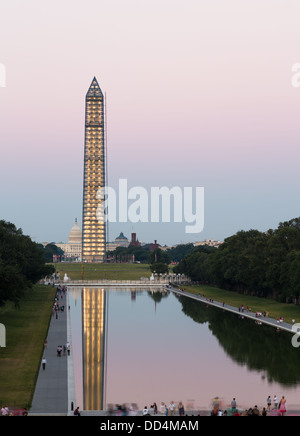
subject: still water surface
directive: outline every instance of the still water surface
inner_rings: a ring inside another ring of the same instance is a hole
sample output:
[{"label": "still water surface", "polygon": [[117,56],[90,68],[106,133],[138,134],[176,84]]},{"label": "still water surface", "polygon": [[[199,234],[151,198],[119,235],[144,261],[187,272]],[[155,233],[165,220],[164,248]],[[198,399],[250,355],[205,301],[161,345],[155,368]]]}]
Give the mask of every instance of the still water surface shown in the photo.
[{"label": "still water surface", "polygon": [[[161,402],[181,401],[195,409],[210,409],[212,399],[218,395],[227,406],[235,396],[240,407],[266,406],[267,396],[286,396],[288,409],[300,409],[300,349],[291,346],[291,335],[263,325],[259,326],[250,320],[240,318],[235,315],[190,299],[163,292],[153,292],[146,290],[129,291],[109,288],[105,289],[87,289],[76,288],[69,291],[72,338],[76,384],[77,404],[81,409],[97,410],[110,404],[136,403],[140,409],[155,402],[159,406]],[[99,403],[102,383],[106,383],[103,395],[103,405]],[[93,353],[93,362],[88,358]]]}]

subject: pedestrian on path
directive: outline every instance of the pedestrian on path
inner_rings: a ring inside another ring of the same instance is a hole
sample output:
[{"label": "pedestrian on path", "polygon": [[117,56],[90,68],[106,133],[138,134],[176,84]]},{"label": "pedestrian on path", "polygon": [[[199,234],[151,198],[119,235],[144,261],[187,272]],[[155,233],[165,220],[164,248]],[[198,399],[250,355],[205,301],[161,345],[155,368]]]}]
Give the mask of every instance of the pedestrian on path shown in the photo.
[{"label": "pedestrian on path", "polygon": [[236,400],[234,397],[231,403],[231,407],[232,411],[235,411],[237,406]]},{"label": "pedestrian on path", "polygon": [[286,400],[284,396],[282,396],[280,403],[280,407],[279,411],[282,417],[283,416],[284,416],[286,412]]},{"label": "pedestrian on path", "polygon": [[271,406],[271,398],[272,397],[268,396],[267,401],[267,409],[270,410]]},{"label": "pedestrian on path", "polygon": [[170,416],[174,416],[175,410],[176,405],[175,405],[174,401],[171,401],[170,405],[169,406]]},{"label": "pedestrian on path", "polygon": [[161,402],[160,409],[160,413],[164,415],[166,411],[166,404],[163,402]]},{"label": "pedestrian on path", "polygon": [[46,364],[47,362],[45,357],[43,357],[42,362],[42,367],[44,371],[46,367]]},{"label": "pedestrian on path", "polygon": [[9,414],[9,409],[5,404],[1,409],[1,415],[4,416],[8,416]]},{"label": "pedestrian on path", "polygon": [[143,410],[143,414],[144,416],[149,415],[150,415],[149,411],[146,405]]},{"label": "pedestrian on path", "polygon": [[182,402],[180,402],[178,406],[179,415],[182,416],[184,416],[184,407]]}]

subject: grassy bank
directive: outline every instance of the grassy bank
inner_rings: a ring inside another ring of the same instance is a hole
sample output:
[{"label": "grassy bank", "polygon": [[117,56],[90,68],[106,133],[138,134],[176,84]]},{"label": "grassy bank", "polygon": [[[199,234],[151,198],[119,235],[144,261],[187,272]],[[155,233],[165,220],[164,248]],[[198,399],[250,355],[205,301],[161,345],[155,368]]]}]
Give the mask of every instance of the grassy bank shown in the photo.
[{"label": "grassy bank", "polygon": [[46,286],[36,285],[26,293],[20,304],[20,308],[15,308],[10,302],[0,309],[0,322],[5,325],[6,331],[6,347],[0,348],[0,396],[1,408],[4,403],[10,408],[18,408],[29,407],[31,403],[34,391],[36,379],[40,365],[40,361],[45,338],[46,338],[51,314],[51,310],[56,292],[56,289],[51,286]]},{"label": "grassy bank", "polygon": [[59,263],[55,265],[56,271],[60,273],[61,280],[66,273],[72,280],[82,280],[82,267],[83,269],[83,279],[86,280],[134,280],[138,280],[142,277],[151,277],[151,272],[148,264],[123,264],[121,263],[117,264],[113,263],[109,264],[87,264],[71,263]]},{"label": "grassy bank", "polygon": [[241,294],[234,292],[228,291],[213,287],[201,285],[197,286],[183,286],[187,291],[196,294],[200,293],[206,297],[220,302],[224,302],[229,305],[239,307],[242,303],[246,308],[248,305],[252,312],[260,311],[261,312],[268,312],[270,318],[278,319],[279,317],[283,317],[285,322],[291,323],[293,319],[300,324],[300,307],[293,304],[283,304],[271,299],[254,297]]}]

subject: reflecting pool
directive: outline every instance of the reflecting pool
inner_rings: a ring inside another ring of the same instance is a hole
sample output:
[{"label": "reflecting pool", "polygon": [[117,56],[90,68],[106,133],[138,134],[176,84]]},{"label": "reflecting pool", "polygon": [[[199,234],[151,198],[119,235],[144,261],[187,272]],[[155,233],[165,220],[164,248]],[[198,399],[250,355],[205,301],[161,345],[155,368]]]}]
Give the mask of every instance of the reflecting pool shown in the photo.
[{"label": "reflecting pool", "polygon": [[106,409],[108,404],[136,403],[140,409],[156,402],[159,407],[161,402],[182,401],[188,409],[210,410],[212,399],[217,396],[228,406],[234,396],[240,407],[266,406],[267,396],[286,396],[288,409],[300,408],[300,349],[292,346],[291,335],[264,325],[257,325],[252,321],[193,300],[160,290],[137,290],[105,288],[69,288],[69,298],[77,403],[81,409],[90,410]]}]

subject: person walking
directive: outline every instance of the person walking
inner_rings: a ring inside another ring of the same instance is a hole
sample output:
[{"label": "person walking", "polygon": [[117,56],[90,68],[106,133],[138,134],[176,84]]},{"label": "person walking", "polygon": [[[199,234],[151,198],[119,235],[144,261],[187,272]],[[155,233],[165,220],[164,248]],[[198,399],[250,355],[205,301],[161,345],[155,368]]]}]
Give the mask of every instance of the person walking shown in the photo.
[{"label": "person walking", "polygon": [[150,415],[149,411],[146,405],[143,410],[143,416]]},{"label": "person walking", "polygon": [[282,396],[280,403],[280,407],[279,411],[281,415],[281,416],[285,416],[286,412],[286,400],[284,396]]},{"label": "person walking", "polygon": [[182,402],[180,400],[178,407],[179,414],[180,416],[184,416],[184,407]]},{"label": "person walking", "polygon": [[163,415],[165,415],[166,409],[166,404],[163,402],[161,402],[160,409],[160,413]]},{"label": "person walking", "polygon": [[165,413],[164,411],[165,416],[168,416],[169,414],[169,410],[167,405],[165,405]]},{"label": "person walking", "polygon": [[47,362],[45,357],[43,357],[42,362],[42,369],[45,370],[46,366],[46,364]]},{"label": "person walking", "polygon": [[9,410],[7,406],[5,405],[4,405],[1,410],[1,415],[4,416],[8,416],[9,414]]},{"label": "person walking", "polygon": [[237,406],[236,400],[234,397],[231,403],[231,407],[232,411],[235,411]]},{"label": "person walking", "polygon": [[273,399],[274,403],[274,408],[277,409],[278,409],[278,398],[275,394],[274,397],[274,401]]},{"label": "person walking", "polygon": [[270,412],[271,404],[271,398],[272,397],[268,396],[267,401],[267,408]]},{"label": "person walking", "polygon": [[174,402],[175,401],[171,401],[169,406],[170,416],[174,416],[175,412],[175,408],[176,406]]}]

